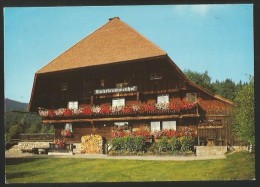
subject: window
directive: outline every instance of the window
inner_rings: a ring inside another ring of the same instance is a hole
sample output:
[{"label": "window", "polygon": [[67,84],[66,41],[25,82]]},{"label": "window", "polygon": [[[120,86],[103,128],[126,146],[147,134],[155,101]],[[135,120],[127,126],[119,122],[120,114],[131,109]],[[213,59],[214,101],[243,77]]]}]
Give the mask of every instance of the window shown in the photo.
[{"label": "window", "polygon": [[120,83],[116,84],[116,88],[124,88],[128,86],[128,83],[126,82],[122,83]]},{"label": "window", "polygon": [[157,80],[162,79],[162,77],[161,73],[150,73],[150,80]]},{"label": "window", "polygon": [[163,121],[162,124],[162,129],[164,130],[165,129],[169,129],[176,130],[176,121]]},{"label": "window", "polygon": [[195,93],[187,93],[186,96],[186,100],[189,102],[196,102],[197,100],[197,94]]},{"label": "window", "polygon": [[78,107],[78,101],[69,101],[68,104],[68,108],[71,109],[77,109]]},{"label": "window", "polygon": [[68,84],[66,83],[61,83],[60,86],[61,91],[67,91],[68,89]]},{"label": "window", "polygon": [[116,98],[112,99],[112,107],[123,106],[125,106],[125,98]]},{"label": "window", "polygon": [[155,122],[151,122],[151,132],[153,132],[160,131],[161,127],[160,129],[160,121],[153,121]]},{"label": "window", "polygon": [[157,101],[158,105],[160,103],[169,103],[169,95],[167,94],[165,95],[158,95],[157,97]]},{"label": "window", "polygon": [[114,125],[115,129],[119,129],[128,130],[128,122],[115,122]]},{"label": "window", "polygon": [[103,80],[100,80],[101,87],[104,87],[105,85],[105,79],[101,79]]},{"label": "window", "polygon": [[72,129],[72,123],[66,123],[64,129],[66,130],[70,130],[68,131],[73,132]]}]

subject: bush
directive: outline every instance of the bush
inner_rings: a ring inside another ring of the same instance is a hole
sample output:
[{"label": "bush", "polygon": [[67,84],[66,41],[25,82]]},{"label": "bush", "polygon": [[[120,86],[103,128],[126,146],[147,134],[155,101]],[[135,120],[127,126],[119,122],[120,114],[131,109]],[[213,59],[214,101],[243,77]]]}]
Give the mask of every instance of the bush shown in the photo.
[{"label": "bush", "polygon": [[194,141],[192,137],[190,136],[183,136],[179,138],[180,140],[180,142],[181,148],[180,148],[182,152],[186,152],[192,150],[193,150],[194,146]]},{"label": "bush", "polygon": [[[165,136],[160,139],[160,140],[157,144],[157,146],[153,145],[153,149],[149,149],[149,151],[153,151],[154,154],[156,154],[156,147],[157,149],[159,154],[179,154],[186,155],[187,153],[191,153],[192,150],[193,152],[194,146],[194,141],[192,137],[190,136],[183,136],[179,138],[175,137],[169,138]],[[151,152],[150,153],[151,155]]]},{"label": "bush", "polygon": [[174,137],[170,138],[166,136],[164,136],[160,139],[158,143],[155,142],[151,144],[146,144],[145,142],[145,138],[140,136],[128,136],[124,137],[118,137],[111,140],[110,143],[112,146],[112,148],[109,154],[112,155],[137,155],[141,153],[142,155],[145,151],[149,155],[168,154],[181,155],[185,155],[192,154],[192,152],[194,148],[194,144],[195,142],[191,136]]},{"label": "bush", "polygon": [[162,152],[167,152],[169,148],[168,142],[169,138],[165,136],[163,137],[162,138],[158,143],[159,152],[161,153]]},{"label": "bush", "polygon": [[145,139],[142,137],[136,136],[138,137],[132,136],[128,136],[126,137],[118,137],[111,140],[110,143],[112,146],[112,150],[113,150],[121,154],[130,153],[136,152],[136,153],[145,151]]},{"label": "bush", "polygon": [[180,149],[180,147],[181,147],[179,138],[175,137],[171,138],[170,138],[169,142],[169,146],[171,151],[174,152]]}]

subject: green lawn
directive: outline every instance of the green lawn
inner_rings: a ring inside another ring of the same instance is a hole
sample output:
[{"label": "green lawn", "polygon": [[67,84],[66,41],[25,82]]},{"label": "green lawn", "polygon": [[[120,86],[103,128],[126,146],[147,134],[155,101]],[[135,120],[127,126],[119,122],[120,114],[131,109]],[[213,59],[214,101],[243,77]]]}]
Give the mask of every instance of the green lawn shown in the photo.
[{"label": "green lawn", "polygon": [[76,182],[106,182],[139,181],[185,181],[208,180],[250,180],[255,178],[255,156],[248,153],[241,152],[228,155],[226,159],[212,160],[188,161],[152,161],[130,160],[117,160],[95,159],[73,158],[6,158],[6,177],[7,183],[49,183]]}]

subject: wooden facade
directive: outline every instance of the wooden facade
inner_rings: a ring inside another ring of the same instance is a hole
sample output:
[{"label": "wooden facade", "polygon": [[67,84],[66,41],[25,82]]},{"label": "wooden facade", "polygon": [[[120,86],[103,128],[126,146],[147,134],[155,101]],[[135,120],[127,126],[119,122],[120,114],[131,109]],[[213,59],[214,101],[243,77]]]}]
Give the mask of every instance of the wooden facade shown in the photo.
[{"label": "wooden facade", "polygon": [[[97,134],[102,136],[106,142],[110,140],[112,131],[117,124],[126,123],[131,132],[141,127],[153,131],[155,127],[160,129],[171,127],[178,131],[185,127],[189,127],[197,131],[198,143],[209,138],[219,139],[220,143],[228,144],[229,135],[227,117],[234,104],[230,101],[206,90],[190,81],[165,52],[117,18],[113,18],[105,25],[54,60],[36,73],[29,108],[30,112],[39,110],[43,123],[54,125],[56,138],[61,138],[61,132],[66,126],[73,129],[73,137],[66,138],[66,142],[80,142],[81,137],[88,134]],[[118,37],[113,39],[114,34],[109,32],[118,32]],[[97,38],[94,43],[91,43],[93,38]],[[138,51],[133,44],[140,47]],[[106,36],[112,34],[106,41]],[[79,60],[78,64],[74,61],[75,59]],[[100,52],[103,56],[100,61]],[[94,47],[96,54],[92,51]],[[124,49],[121,48],[126,45]]]}]

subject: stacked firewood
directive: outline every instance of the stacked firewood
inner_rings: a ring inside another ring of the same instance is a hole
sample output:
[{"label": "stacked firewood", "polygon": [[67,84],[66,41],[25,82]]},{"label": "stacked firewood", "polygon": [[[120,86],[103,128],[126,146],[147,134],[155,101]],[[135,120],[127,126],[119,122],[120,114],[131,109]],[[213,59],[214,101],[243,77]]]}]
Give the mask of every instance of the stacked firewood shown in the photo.
[{"label": "stacked firewood", "polygon": [[82,136],[81,141],[81,153],[89,154],[90,153],[102,153],[102,137],[98,135],[91,135],[93,134],[90,135]]}]

